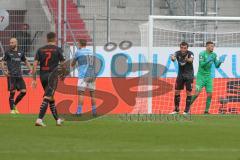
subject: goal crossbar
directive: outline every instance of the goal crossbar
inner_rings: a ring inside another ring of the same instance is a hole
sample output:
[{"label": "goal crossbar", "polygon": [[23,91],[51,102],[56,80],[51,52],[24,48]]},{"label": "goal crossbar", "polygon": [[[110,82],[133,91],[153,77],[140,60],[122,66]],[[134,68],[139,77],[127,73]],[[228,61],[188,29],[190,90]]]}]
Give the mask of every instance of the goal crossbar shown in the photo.
[{"label": "goal crossbar", "polygon": [[149,18],[149,20],[158,19],[174,20],[200,20],[207,21],[205,20],[214,21],[222,20],[227,21],[240,21],[240,17],[218,17],[214,16],[216,17],[212,16],[170,16],[154,15],[150,15]]}]

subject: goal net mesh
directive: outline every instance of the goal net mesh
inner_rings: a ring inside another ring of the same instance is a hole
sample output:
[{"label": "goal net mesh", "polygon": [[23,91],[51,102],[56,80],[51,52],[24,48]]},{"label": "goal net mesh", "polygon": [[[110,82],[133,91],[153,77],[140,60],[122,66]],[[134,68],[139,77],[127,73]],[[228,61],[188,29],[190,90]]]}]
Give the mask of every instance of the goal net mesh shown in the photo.
[{"label": "goal net mesh", "polygon": [[[145,85],[149,78],[143,77],[139,77],[139,84],[138,89],[139,93],[147,90],[152,93],[145,97],[138,96],[136,105],[134,107],[131,113],[134,114],[145,114],[149,113],[156,114],[168,114],[174,110],[174,91],[176,78],[178,69],[177,62],[171,62],[169,56],[179,49],[179,45],[182,41],[189,43],[189,50],[193,51],[195,56],[194,63],[194,71],[196,76],[198,68],[198,60],[199,52],[205,50],[205,43],[208,41],[213,41],[216,47],[215,51],[219,57],[225,54],[228,54],[226,60],[219,69],[212,67],[212,75],[214,88],[213,89],[213,96],[210,108],[210,113],[215,114],[236,114],[240,113],[240,79],[237,78],[238,73],[240,73],[237,63],[239,58],[237,55],[237,47],[240,47],[240,29],[239,31],[240,21],[220,20],[185,20],[153,19],[153,24],[152,26],[146,23],[139,26],[141,34],[141,43],[142,47],[151,47],[147,56],[150,63],[163,64],[166,68],[164,72],[160,74],[152,75],[151,80],[151,92],[148,86]],[[202,92],[192,106],[191,111],[192,114],[201,114],[205,111],[206,97],[206,92],[204,87]],[[185,107],[186,96],[186,92],[184,89],[181,93],[180,111],[183,112]],[[149,35],[149,26],[152,27],[153,33],[151,37]],[[194,95],[196,79],[195,78],[193,85],[193,90],[192,92]],[[154,61],[153,54],[158,56],[157,60]],[[150,37],[152,42],[149,46]]]}]

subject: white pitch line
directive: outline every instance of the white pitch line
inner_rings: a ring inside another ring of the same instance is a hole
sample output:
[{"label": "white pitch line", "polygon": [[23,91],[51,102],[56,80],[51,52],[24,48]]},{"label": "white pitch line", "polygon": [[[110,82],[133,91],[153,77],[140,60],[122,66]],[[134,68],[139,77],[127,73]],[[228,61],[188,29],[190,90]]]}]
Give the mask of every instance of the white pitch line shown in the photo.
[{"label": "white pitch line", "polygon": [[58,153],[62,152],[67,153],[102,153],[100,152],[111,153],[113,152],[118,153],[125,153],[146,152],[152,153],[171,152],[226,152],[240,152],[240,149],[233,149],[235,148],[229,149],[225,149],[209,148],[189,149],[81,149],[81,148],[78,150],[60,150],[62,149],[56,150],[49,150],[29,151],[25,150],[17,151],[16,150],[12,151],[5,151],[1,150],[0,153],[1,154],[20,153],[20,154],[29,153]]}]

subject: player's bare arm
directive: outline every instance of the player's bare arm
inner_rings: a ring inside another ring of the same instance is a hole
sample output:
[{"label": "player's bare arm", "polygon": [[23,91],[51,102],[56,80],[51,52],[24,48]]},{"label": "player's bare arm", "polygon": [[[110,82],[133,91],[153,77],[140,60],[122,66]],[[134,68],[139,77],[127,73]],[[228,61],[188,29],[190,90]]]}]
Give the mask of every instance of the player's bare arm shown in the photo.
[{"label": "player's bare arm", "polygon": [[27,67],[30,71],[30,73],[32,73],[32,69],[31,65],[27,59],[26,58],[25,62],[24,62]]},{"label": "player's bare arm", "polygon": [[3,73],[5,76],[9,76],[7,68],[6,63],[4,60],[1,60],[0,65],[1,68]]},{"label": "player's bare arm", "polygon": [[77,61],[74,59],[73,59],[71,63],[71,67],[75,67]]},{"label": "player's bare arm", "polygon": [[171,60],[174,61],[176,60],[176,58],[175,54],[171,54]]},{"label": "player's bare arm", "polygon": [[60,63],[61,73],[60,77],[63,81],[64,79],[69,73],[68,69],[67,71],[67,66],[66,61],[61,61]]},{"label": "player's bare arm", "polygon": [[32,75],[33,80],[32,83],[32,87],[35,88],[36,88],[37,84],[36,80],[37,72],[37,67],[39,62],[36,60],[35,60],[33,64]]}]

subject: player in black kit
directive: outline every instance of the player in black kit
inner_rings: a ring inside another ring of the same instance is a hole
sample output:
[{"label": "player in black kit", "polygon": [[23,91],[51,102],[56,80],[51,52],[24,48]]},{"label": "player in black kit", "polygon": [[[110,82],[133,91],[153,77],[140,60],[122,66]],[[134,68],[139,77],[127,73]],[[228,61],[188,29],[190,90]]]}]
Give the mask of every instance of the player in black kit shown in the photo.
[{"label": "player in black kit", "polygon": [[169,114],[178,114],[179,112],[180,95],[180,91],[184,89],[184,86],[186,86],[186,90],[187,96],[186,101],[186,105],[185,109],[183,113],[185,115],[189,113],[191,101],[191,97],[192,85],[194,77],[194,73],[193,64],[194,54],[190,51],[188,51],[188,43],[184,42],[183,41],[180,45],[180,50],[176,52],[174,53],[176,54],[171,55],[171,60],[173,61],[177,60],[178,62],[179,69],[175,85],[175,95],[174,100],[175,108],[173,112]]},{"label": "player in black kit", "polygon": [[[9,103],[11,111],[10,113],[13,114],[19,114],[19,112],[16,107],[16,106],[23,98],[26,94],[26,85],[23,79],[22,74],[21,66],[21,62],[24,62],[30,71],[30,73],[32,69],[30,64],[25,56],[25,53],[22,51],[18,49],[18,42],[16,38],[11,38],[10,41],[10,48],[9,50],[5,52],[2,63],[3,73],[7,76],[8,86],[8,90],[10,93],[9,99]],[[15,93],[16,91],[20,91],[19,95],[17,96],[15,100],[14,99]]]},{"label": "player in black kit", "polygon": [[56,45],[56,34],[52,32],[51,32],[47,34],[47,38],[48,44],[38,49],[37,54],[36,52],[33,70],[33,80],[32,85],[35,89],[36,85],[36,69],[38,64],[40,64],[40,78],[42,86],[45,92],[44,94],[43,101],[40,107],[40,112],[37,120],[35,124],[36,126],[40,126],[44,127],[47,126],[43,123],[43,119],[45,115],[45,114],[49,104],[50,105],[50,109],[55,120],[56,120],[56,125],[61,126],[63,120],[58,117],[57,110],[55,104],[54,97],[54,93],[57,86],[58,80],[58,69],[59,63],[63,69],[65,60],[64,58],[62,49],[57,46]]}]

